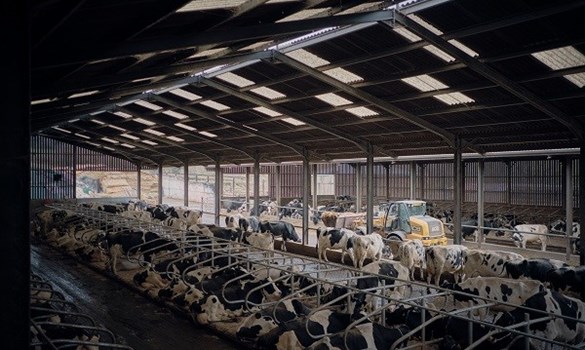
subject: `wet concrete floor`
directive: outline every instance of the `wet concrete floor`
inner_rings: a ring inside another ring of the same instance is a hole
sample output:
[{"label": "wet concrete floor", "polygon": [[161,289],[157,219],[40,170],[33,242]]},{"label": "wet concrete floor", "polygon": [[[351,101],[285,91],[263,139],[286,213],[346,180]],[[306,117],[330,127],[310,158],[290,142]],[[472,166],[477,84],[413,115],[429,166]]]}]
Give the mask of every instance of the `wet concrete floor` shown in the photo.
[{"label": "wet concrete floor", "polygon": [[129,288],[62,253],[49,246],[31,244],[31,272],[52,284],[54,290],[61,292],[67,300],[77,305],[80,312],[90,316],[99,324],[113,332],[117,337],[117,343],[130,346],[136,350],[175,350],[214,349],[222,350],[243,349],[241,345],[214,333],[209,329],[198,326],[185,316],[176,313],[135,292]]}]

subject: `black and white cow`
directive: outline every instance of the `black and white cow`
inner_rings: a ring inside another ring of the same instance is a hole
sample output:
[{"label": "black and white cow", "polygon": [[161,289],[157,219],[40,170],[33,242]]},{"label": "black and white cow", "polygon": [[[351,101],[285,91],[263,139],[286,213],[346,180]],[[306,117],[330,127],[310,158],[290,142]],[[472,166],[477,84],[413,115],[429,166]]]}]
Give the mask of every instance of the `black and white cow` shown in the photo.
[{"label": "black and white cow", "polygon": [[566,294],[571,294],[569,295],[578,297],[585,302],[585,266],[574,267],[570,267],[564,267],[553,269],[548,272],[548,280],[551,289]]},{"label": "black and white cow", "polygon": [[291,201],[284,207],[280,210],[279,216],[279,220],[280,220],[284,217],[298,218],[298,214],[303,212],[302,211],[303,204],[301,199],[296,198]]},{"label": "black and white cow", "polygon": [[[506,327],[525,321],[525,314],[527,314],[530,320],[541,318],[550,314],[558,316],[551,319],[549,318],[529,325],[529,332],[538,336],[551,340],[565,343],[571,345],[579,344],[585,341],[585,303],[577,299],[567,297],[558,292],[547,289],[534,295],[527,300],[519,307],[508,313],[505,313],[497,319],[496,324],[500,326]],[[568,320],[562,317],[568,317]]]},{"label": "black and white cow", "polygon": [[564,267],[568,267],[569,265],[562,261],[553,259],[543,258],[535,258],[533,259],[525,259],[517,261],[508,261],[505,265],[506,271],[508,276],[515,279],[522,278],[528,278],[540,281],[544,283],[548,282],[549,275],[549,271]]},{"label": "black and white cow", "polygon": [[[342,332],[332,336],[326,336],[306,349],[312,350],[335,349],[351,350],[366,349],[389,349],[403,336],[411,330],[406,325],[401,325],[394,328],[385,327],[377,323],[363,323],[352,328],[348,331],[346,338]],[[397,344],[396,348],[401,348],[406,346],[406,341],[401,344]]]},{"label": "black and white cow", "polygon": [[520,261],[524,259],[522,255],[513,252],[489,250],[473,249],[468,249],[464,261],[463,273],[465,278],[475,277],[479,276],[486,277],[507,277],[508,274],[505,267],[508,261]]},{"label": "black and white cow", "polygon": [[[442,286],[454,291],[453,295],[454,301],[465,302],[470,302],[474,305],[488,304],[490,310],[497,311],[511,311],[515,307],[520,305],[533,295],[546,289],[542,282],[533,280],[525,279],[520,280],[495,277],[473,277],[459,283],[451,283],[445,282]],[[485,308],[476,309],[481,320],[485,319],[488,310]],[[497,302],[493,305],[488,303],[493,302]],[[507,304],[501,304],[502,301]],[[507,305],[512,304],[513,306]]]},{"label": "black and white cow", "polygon": [[[385,296],[396,300],[400,300],[408,296],[405,291],[409,288],[412,293],[412,287],[408,284],[410,273],[408,269],[396,261],[385,260],[383,261],[375,261],[368,264],[362,268],[364,275],[357,280],[357,288],[361,290],[366,290],[374,288],[381,287],[383,282],[386,287],[385,291]],[[377,308],[379,299],[368,293],[359,292],[356,297],[355,312],[361,311],[363,306],[366,306],[366,311],[371,312]],[[378,294],[379,290],[376,290],[374,293]],[[394,307],[390,307],[389,310],[393,310]]]},{"label": "black and white cow", "polygon": [[462,274],[463,266],[468,248],[461,245],[447,245],[443,246],[430,246],[425,249],[425,253],[427,277],[427,283],[429,284],[434,277],[434,284],[438,286],[440,281],[441,275],[446,272],[454,274],[455,280],[456,282],[460,280],[459,276]]},{"label": "black and white cow", "polygon": [[[574,221],[572,227],[571,242],[572,254],[578,254],[580,250],[578,244],[580,247],[580,223]],[[566,228],[566,222],[564,219],[560,219],[550,224],[550,232],[553,233],[565,234]]]},{"label": "black and white cow", "polygon": [[270,221],[261,221],[259,224],[259,228],[260,232],[270,232],[276,237],[281,237],[282,241],[281,250],[286,251],[286,242],[289,240],[296,242],[302,241],[296,232],[294,227],[291,223],[283,221],[272,222]]},{"label": "black and white cow", "polygon": [[320,260],[323,258],[328,261],[326,253],[328,249],[341,249],[342,253],[341,261],[344,263],[345,254],[349,255],[353,263],[354,259],[353,249],[356,234],[354,231],[344,228],[338,229],[330,227],[322,227],[317,230],[317,253]]}]

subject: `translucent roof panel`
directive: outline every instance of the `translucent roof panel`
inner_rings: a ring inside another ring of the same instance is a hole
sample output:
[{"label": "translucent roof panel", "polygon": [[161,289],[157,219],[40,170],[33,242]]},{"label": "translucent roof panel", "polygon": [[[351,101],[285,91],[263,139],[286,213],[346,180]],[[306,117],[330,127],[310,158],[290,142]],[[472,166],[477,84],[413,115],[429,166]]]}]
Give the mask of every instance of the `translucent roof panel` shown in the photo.
[{"label": "translucent roof panel", "polygon": [[130,134],[124,133],[122,134],[119,135],[121,136],[129,139],[136,140],[140,140],[140,138],[136,136]]},{"label": "translucent roof panel", "polygon": [[359,117],[368,117],[377,115],[380,114],[368,108],[364,107],[353,107],[355,108],[350,108],[346,109],[346,111]]},{"label": "translucent roof panel", "polygon": [[363,78],[343,68],[335,68],[328,70],[324,71],[324,73],[330,76],[335,79],[345,83],[348,84],[359,82],[364,80]]},{"label": "translucent roof panel", "polygon": [[83,92],[70,95],[68,98],[74,98],[88,96],[95,94],[99,92],[99,90],[93,90],[91,91]]},{"label": "translucent roof panel", "polygon": [[476,101],[463,94],[458,92],[455,93],[453,93],[437,95],[433,96],[435,98],[449,105],[455,105],[459,104],[472,103]]},{"label": "translucent roof panel", "polygon": [[195,94],[185,90],[181,89],[173,89],[175,90],[170,90],[169,92],[175,95],[191,101],[197,100],[201,98],[201,96]]},{"label": "translucent roof panel", "polygon": [[136,118],[133,120],[139,123],[143,124],[147,126],[152,126],[156,124],[156,123],[140,118]]},{"label": "translucent roof panel", "polygon": [[204,131],[202,131],[198,132],[202,135],[213,138],[216,137],[217,137],[217,135],[210,132]]},{"label": "translucent roof panel", "polygon": [[[408,15],[411,19],[427,29],[437,36],[443,35],[444,33],[433,25],[422,18],[414,14]],[[457,47],[464,52],[470,56],[473,57],[479,56],[478,53],[473,50],[462,43],[453,39],[448,42]],[[428,51],[433,52],[434,49],[428,49],[425,47]],[[445,60],[449,63],[450,61]]]},{"label": "translucent roof panel", "polygon": [[[585,65],[585,56],[578,50],[571,46],[566,46],[560,48],[533,53],[532,56],[552,69],[557,70],[581,66]],[[580,88],[585,86],[585,73],[575,73],[577,74],[565,75],[564,77]]]},{"label": "translucent roof panel", "polygon": [[217,78],[239,87],[243,87],[250,86],[255,84],[254,82],[231,72],[227,72],[229,73],[224,73],[216,76]]},{"label": "translucent roof panel", "polygon": [[150,140],[144,140],[140,141],[142,142],[149,145],[154,146],[159,144],[155,142]]},{"label": "translucent roof panel", "polygon": [[196,53],[186,58],[188,59],[204,57],[206,57],[218,54],[224,51],[230,50],[226,47],[223,47],[219,48],[211,49]]},{"label": "translucent roof panel", "polygon": [[353,102],[333,93],[325,93],[327,94],[316,95],[315,97],[325,102],[334,106],[338,106],[352,104]]},{"label": "translucent roof panel", "polygon": [[303,49],[298,49],[285,54],[288,56],[304,64],[313,68],[320,67],[318,66],[328,65],[330,62],[310,52]]},{"label": "translucent roof panel", "polygon": [[244,3],[249,0],[193,0],[177,10],[176,12],[186,12],[197,11],[218,9],[229,8],[233,8],[238,6]]},{"label": "translucent roof panel", "polygon": [[219,111],[229,110],[231,108],[228,106],[211,100],[207,100],[207,101],[200,102],[200,104]]},{"label": "translucent roof panel", "polygon": [[114,144],[118,144],[119,142],[116,140],[111,139],[106,137],[102,137],[101,140]]},{"label": "translucent roof panel", "polygon": [[274,117],[282,115],[282,114],[271,109],[264,107],[256,107],[252,109],[269,116]]},{"label": "translucent roof panel", "polygon": [[121,143],[120,145],[124,147],[132,149],[136,147],[135,146],[125,143]]},{"label": "translucent roof panel", "polygon": [[449,87],[436,79],[428,75],[420,75],[418,76],[401,79],[404,82],[424,92],[432,91],[437,90],[448,88]]},{"label": "translucent roof panel", "polygon": [[184,142],[185,140],[181,138],[174,136],[167,136],[166,138],[173,141],[178,142]]},{"label": "translucent roof panel", "polygon": [[300,20],[308,18],[323,16],[327,15],[329,13],[330,7],[325,8],[307,9],[300,11],[296,12],[292,14],[277,21],[276,22],[276,23],[283,22]]},{"label": "translucent roof panel", "polygon": [[139,101],[135,101],[134,103],[141,106],[155,111],[163,109],[162,108],[162,107],[147,101],[141,100],[137,100]]},{"label": "translucent roof panel", "polygon": [[119,127],[115,125],[110,125],[112,124],[108,125],[108,127],[118,131],[126,132],[126,129]]},{"label": "translucent roof panel", "polygon": [[158,136],[165,136],[165,133],[152,129],[145,129],[144,131],[151,134]]},{"label": "translucent roof panel", "polygon": [[192,131],[196,130],[197,129],[189,125],[181,123],[175,123],[175,125],[179,127],[187,130]]},{"label": "translucent roof panel", "polygon": [[129,119],[133,117],[133,116],[127,113],[126,113],[119,111],[114,112],[113,114],[121,117],[125,119]]},{"label": "translucent roof panel", "polygon": [[161,112],[164,114],[173,117],[177,119],[186,119],[190,118],[186,115],[175,111],[169,110],[167,111]]},{"label": "translucent roof panel", "polygon": [[292,125],[297,126],[305,125],[305,123],[301,121],[294,118],[283,118],[282,121],[288,123]]},{"label": "translucent roof panel", "polygon": [[58,131],[60,131],[66,133],[71,134],[72,132],[68,130],[55,126],[53,127],[52,128]]},{"label": "translucent roof panel", "polygon": [[371,11],[377,9],[382,4],[382,0],[377,2],[373,2],[365,3],[355,6],[349,8],[336,14],[337,15],[343,15],[347,14],[358,13],[364,11]]},{"label": "translucent roof panel", "polygon": [[286,97],[287,96],[277,91],[267,87],[261,87],[259,88],[251,89],[250,91],[256,94],[264,97],[271,100],[282,98]]},{"label": "translucent roof panel", "polygon": [[82,138],[86,139],[90,139],[92,138],[88,136],[80,133],[75,133],[74,135],[79,137]]}]

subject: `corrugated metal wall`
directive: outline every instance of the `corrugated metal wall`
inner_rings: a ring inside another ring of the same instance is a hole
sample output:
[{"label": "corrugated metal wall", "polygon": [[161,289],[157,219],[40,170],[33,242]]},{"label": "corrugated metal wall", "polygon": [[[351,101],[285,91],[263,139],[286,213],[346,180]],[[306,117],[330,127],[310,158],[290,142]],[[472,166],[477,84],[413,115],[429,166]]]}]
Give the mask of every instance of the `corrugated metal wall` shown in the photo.
[{"label": "corrugated metal wall", "polygon": [[74,169],[75,155],[75,146],[44,137],[34,136],[31,139],[31,199],[62,199],[75,197],[75,173]]},{"label": "corrugated metal wall", "polygon": [[31,136],[31,199],[63,199],[76,197],[76,170],[95,171],[137,171],[137,166],[127,160],[110,156],[49,138],[40,136]]}]

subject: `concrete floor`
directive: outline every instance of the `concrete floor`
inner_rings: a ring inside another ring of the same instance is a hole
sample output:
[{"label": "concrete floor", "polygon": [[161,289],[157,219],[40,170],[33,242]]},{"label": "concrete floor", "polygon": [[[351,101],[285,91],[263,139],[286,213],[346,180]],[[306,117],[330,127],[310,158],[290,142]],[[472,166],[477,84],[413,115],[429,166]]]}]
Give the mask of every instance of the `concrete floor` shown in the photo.
[{"label": "concrete floor", "polygon": [[198,326],[184,316],[175,313],[113,280],[78,262],[74,259],[48,246],[32,244],[31,249],[31,272],[52,284],[54,290],[61,292],[67,300],[77,305],[81,312],[93,318],[99,324],[113,332],[118,338],[116,343],[130,346],[137,350],[177,350],[210,349],[225,350],[242,349],[242,346],[211,332],[209,329]]}]

